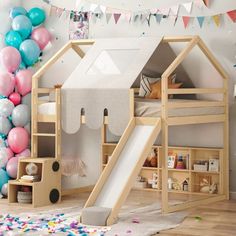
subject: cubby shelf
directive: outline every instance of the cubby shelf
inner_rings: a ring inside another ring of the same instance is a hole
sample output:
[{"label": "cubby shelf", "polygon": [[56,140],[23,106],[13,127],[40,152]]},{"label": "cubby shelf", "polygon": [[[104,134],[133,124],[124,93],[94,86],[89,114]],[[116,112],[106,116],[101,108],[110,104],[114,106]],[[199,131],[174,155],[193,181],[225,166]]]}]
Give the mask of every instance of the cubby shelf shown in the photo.
[{"label": "cubby shelf", "polygon": [[[222,171],[223,156],[221,148],[190,147],[171,146],[169,148],[169,152],[184,156],[186,162],[187,168],[185,169],[168,168],[168,173],[169,177],[179,180],[180,184],[187,178],[189,182],[189,187],[188,191],[178,190],[173,189],[168,191],[168,193],[184,194],[193,195],[208,196],[219,195],[223,194]],[[153,145],[152,148],[157,150],[157,167],[149,167],[143,166],[139,174],[145,178],[151,178],[152,174],[157,172],[159,182],[158,183],[158,188],[139,188],[135,187],[132,189],[146,191],[161,192],[162,167],[162,147],[158,145]],[[212,171],[202,171],[194,170],[193,167],[194,164],[201,160],[209,161],[209,160],[214,158],[219,160],[219,171],[214,172]],[[200,192],[200,188],[199,181],[204,177],[212,179],[212,183],[217,183],[218,193],[214,194]],[[102,145],[102,166],[103,168],[107,165],[108,157],[111,156],[117,144],[118,143],[112,142],[104,142]]]}]

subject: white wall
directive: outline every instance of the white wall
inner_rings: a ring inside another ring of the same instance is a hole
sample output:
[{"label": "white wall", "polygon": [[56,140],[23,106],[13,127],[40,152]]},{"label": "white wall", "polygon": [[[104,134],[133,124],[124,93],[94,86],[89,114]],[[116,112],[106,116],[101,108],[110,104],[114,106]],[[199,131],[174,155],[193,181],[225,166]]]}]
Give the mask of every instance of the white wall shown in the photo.
[{"label": "white wall", "polygon": [[[236,25],[231,22],[228,17],[224,17],[221,27],[217,28],[213,22],[205,24],[201,30],[196,21],[185,30],[183,26],[182,19],[177,20],[176,26],[173,26],[173,20],[165,20],[159,25],[152,19],[150,28],[146,23],[142,24],[139,22],[131,24],[126,23],[124,19],[120,19],[119,23],[115,26],[112,18],[108,25],[104,18],[95,24],[92,23],[90,27],[90,35],[92,38],[101,37],[129,37],[153,36],[161,34],[166,35],[196,34],[200,35],[230,75],[230,167],[232,171],[230,176],[231,182],[231,190],[236,191],[236,161],[236,145],[233,144],[236,139],[236,125],[234,121],[236,117],[236,105],[232,95],[236,72],[232,65],[236,63],[236,41],[235,37],[236,29]],[[183,129],[175,128],[171,130],[170,139],[171,144],[188,145],[222,146],[222,139],[220,133],[222,127],[218,125],[203,125],[201,126],[190,126]],[[214,87],[218,82],[219,76],[201,60],[197,57],[198,53],[194,53],[190,60],[184,63],[185,69],[197,86],[200,80],[205,86]],[[144,0],[140,1],[134,0],[125,1],[111,0],[93,0],[92,2],[122,9],[128,9],[135,10],[158,7],[172,6],[178,3],[184,3],[188,0],[177,1],[171,0]],[[76,54],[68,53],[47,75],[43,80],[43,85],[53,85],[57,81],[64,81],[77,62]],[[58,40],[54,40],[54,47],[50,54],[52,54],[68,40],[68,21],[52,17],[47,22],[47,26],[55,35]],[[210,9],[204,8],[200,9],[196,8],[193,9],[192,16],[197,15],[211,15],[227,11],[232,9],[236,9],[236,0],[228,0],[226,1],[213,1]],[[63,8],[72,9],[75,5],[75,0],[52,0],[53,4]],[[86,160],[88,164],[94,167],[97,163],[99,156],[99,151],[98,147],[92,151],[90,145],[86,144],[86,149],[92,152],[93,159]],[[39,5],[46,7],[41,0],[24,0],[23,4],[28,8],[32,6]],[[86,138],[97,143],[99,139],[99,130]],[[79,134],[79,140],[88,132],[83,129]],[[187,15],[187,12],[181,7],[179,14]],[[75,185],[82,180],[77,179],[72,183]],[[66,137],[67,140],[73,140],[73,138]],[[91,183],[96,180],[92,177]],[[190,63],[194,60],[194,66]],[[82,152],[77,154],[83,156]],[[211,84],[206,85],[207,81]],[[78,145],[81,145],[78,139]],[[46,55],[45,59],[50,55]],[[96,164],[92,161],[96,160]],[[204,80],[199,79],[204,78]]]}]

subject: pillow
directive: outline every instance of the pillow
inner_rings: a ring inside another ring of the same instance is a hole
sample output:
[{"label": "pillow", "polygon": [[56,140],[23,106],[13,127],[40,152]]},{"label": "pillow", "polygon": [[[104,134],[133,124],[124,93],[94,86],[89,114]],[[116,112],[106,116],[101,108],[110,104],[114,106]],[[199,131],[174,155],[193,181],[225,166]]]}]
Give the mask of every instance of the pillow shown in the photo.
[{"label": "pillow", "polygon": [[[150,85],[151,87],[151,92],[148,96],[148,98],[153,99],[161,99],[161,80],[155,83]],[[182,83],[178,83],[172,84],[173,83],[168,83],[168,88],[171,89],[176,89],[181,87],[182,85]]]},{"label": "pillow", "polygon": [[[141,74],[140,87],[139,92],[139,96],[142,97],[148,97],[151,92],[151,87],[150,85],[157,82],[161,80],[161,78],[155,78],[147,76],[143,74]],[[173,83],[171,84],[175,83],[176,79],[176,74],[174,74],[170,76],[168,82],[169,84]]]}]

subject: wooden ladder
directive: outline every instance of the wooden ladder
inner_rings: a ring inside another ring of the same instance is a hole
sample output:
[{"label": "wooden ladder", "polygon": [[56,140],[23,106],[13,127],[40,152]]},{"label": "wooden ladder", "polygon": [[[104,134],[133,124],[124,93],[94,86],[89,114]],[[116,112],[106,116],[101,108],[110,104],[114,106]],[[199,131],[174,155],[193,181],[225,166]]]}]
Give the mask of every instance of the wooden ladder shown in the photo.
[{"label": "wooden ladder", "polygon": [[[18,169],[17,179],[9,182],[9,195],[8,199],[9,203],[17,203],[18,201],[17,195],[19,190],[20,192],[22,186],[29,186],[32,190],[32,201],[31,205],[34,207],[39,207],[57,203],[61,201],[61,107],[61,92],[60,88],[35,88],[32,92],[32,100],[31,123],[32,121],[31,130],[31,158],[23,159],[19,160]],[[38,113],[38,106],[46,101],[39,100],[39,96],[46,94],[50,95],[50,93],[55,93],[55,114],[51,115],[41,114]],[[39,137],[44,138],[50,137],[55,139],[55,156],[49,157],[39,157],[38,150],[39,152]],[[22,182],[21,177],[26,174],[26,165],[29,163],[35,163],[38,167],[38,173],[40,176],[40,181],[28,183],[29,182]],[[39,132],[39,124],[43,124],[52,123],[55,125],[55,133],[45,133]]]}]

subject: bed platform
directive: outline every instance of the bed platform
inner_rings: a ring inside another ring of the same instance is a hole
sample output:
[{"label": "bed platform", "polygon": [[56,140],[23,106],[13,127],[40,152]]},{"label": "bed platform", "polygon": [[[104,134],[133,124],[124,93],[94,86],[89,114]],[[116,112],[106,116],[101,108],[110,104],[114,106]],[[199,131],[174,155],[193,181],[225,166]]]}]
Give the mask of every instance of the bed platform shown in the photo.
[{"label": "bed platform", "polygon": [[[143,162],[160,131],[162,135],[161,152],[162,157],[161,162],[161,178],[162,212],[167,213],[229,198],[229,174],[228,131],[229,127],[228,108],[228,75],[207,47],[199,36],[161,37],[154,39],[145,38],[129,39],[82,40],[69,42],[40,69],[33,75],[32,104],[32,161],[37,160],[38,154],[38,136],[47,136],[47,134],[38,134],[38,123],[51,122],[55,124],[56,131],[54,135],[56,152],[55,161],[60,164],[61,158],[61,128],[64,121],[63,112],[72,112],[70,106],[74,108],[76,114],[69,118],[74,122],[76,121],[80,124],[94,125],[89,108],[85,108],[85,113],[81,112],[82,104],[78,104],[78,110],[76,110],[76,102],[82,102],[75,96],[81,96],[82,101],[88,90],[98,92],[98,102],[83,104],[95,111],[104,102],[104,108],[99,116],[93,114],[95,120],[100,122],[102,142],[106,141],[106,132],[109,127],[115,124],[113,115],[114,109],[105,106],[112,104],[119,106],[119,98],[127,103],[122,103],[123,109],[129,108],[128,121],[124,122],[126,129],[122,134],[119,142],[112,153],[111,160],[102,173],[85,206],[84,220],[87,222],[90,213],[91,207],[106,207],[106,212],[99,208],[98,212],[103,212],[102,224],[107,225],[114,223],[118,213],[130,190],[137,175],[141,170]],[[170,173],[167,162],[168,152],[168,141],[169,127],[193,124],[206,124],[209,123],[223,123],[222,137],[224,142],[220,152],[221,157],[220,178],[220,193],[196,200],[189,201],[171,206],[169,201],[168,180]],[[217,88],[188,88],[172,89],[168,88],[168,78],[191,52],[194,47],[199,48],[222,78],[222,86]],[[169,44],[173,43],[186,43],[183,49],[161,74],[161,100],[151,100],[136,97],[137,89],[133,89],[132,85],[139,75],[160,44]],[[70,77],[60,88],[40,88],[39,80],[56,61],[70,49],[73,49],[82,60]],[[126,182],[120,184],[117,168],[124,171],[124,157],[129,158],[121,153],[125,148],[136,155],[135,164],[130,166],[131,170]],[[169,95],[180,95],[194,94],[198,95],[215,94],[221,94],[222,100],[208,100],[169,99]],[[107,197],[115,182],[120,191],[115,202],[111,202]],[[134,58],[134,62],[130,64],[128,68],[117,60],[128,49],[127,57]],[[145,140],[139,151],[132,149],[131,141],[140,142],[142,135],[149,132]],[[113,62],[109,59],[104,74],[100,69],[100,63],[104,53],[107,58],[114,58]],[[99,91],[109,97],[109,91],[115,96],[106,104],[101,98]],[[49,101],[49,97],[41,97],[56,92],[56,100]],[[86,54],[83,50],[83,45],[92,46]],[[123,114],[115,117],[116,122],[123,118]],[[110,75],[110,67],[116,70],[115,74]],[[74,105],[69,103],[71,98],[76,98]],[[58,186],[60,198],[64,192]],[[129,99],[124,100],[122,94]],[[111,180],[113,175],[118,177]],[[119,82],[125,78],[125,82]]]}]

